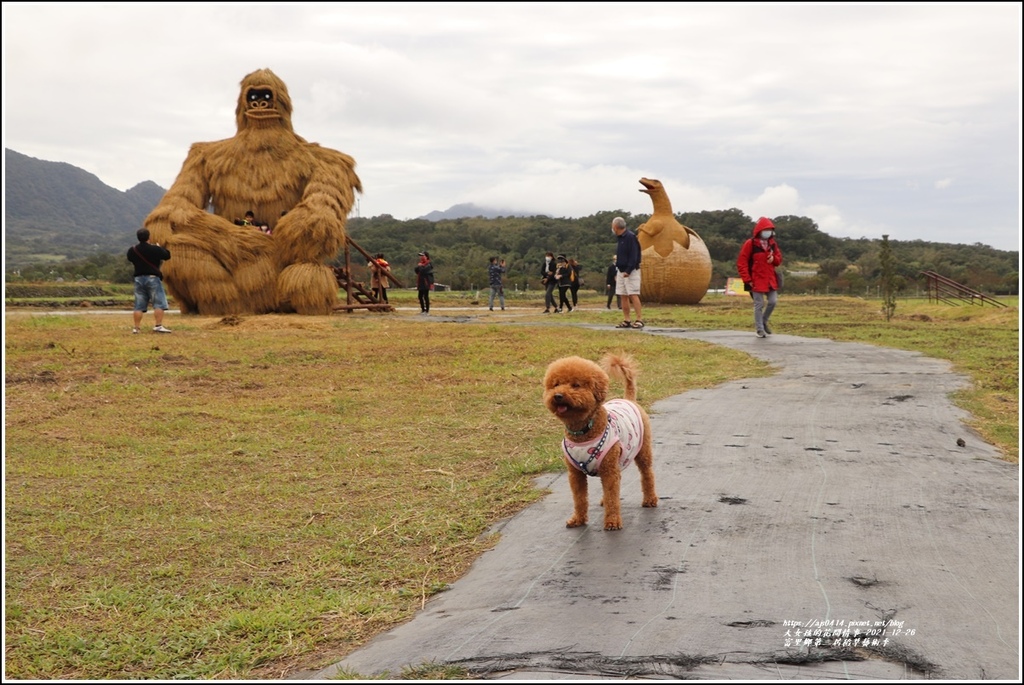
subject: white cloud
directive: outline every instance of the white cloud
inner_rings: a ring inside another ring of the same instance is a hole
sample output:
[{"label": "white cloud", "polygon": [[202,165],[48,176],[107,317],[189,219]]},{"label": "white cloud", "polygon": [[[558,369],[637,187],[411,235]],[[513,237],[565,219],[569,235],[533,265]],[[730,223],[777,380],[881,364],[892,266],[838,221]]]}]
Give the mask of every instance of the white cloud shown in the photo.
[{"label": "white cloud", "polygon": [[761,216],[773,217],[785,215],[801,215],[801,211],[799,194],[796,189],[786,183],[778,186],[767,188],[757,197],[740,207],[747,214],[755,219]]},{"label": "white cloud", "polygon": [[294,102],[295,130],[307,139],[355,156],[364,186],[359,212],[409,218],[464,202],[568,217],[618,209],[650,212],[649,198],[638,191],[642,175],[663,180],[677,212],[739,208],[751,216],[806,215],[832,235],[963,241],[963,225],[977,226],[969,241],[1020,249],[1020,3],[844,4],[745,4],[742,9],[715,3],[124,3],[4,3],[4,145],[26,155],[75,164],[122,190],[149,179],[167,188],[174,180],[191,143],[232,136],[238,83],[252,69],[271,67],[287,84]]}]

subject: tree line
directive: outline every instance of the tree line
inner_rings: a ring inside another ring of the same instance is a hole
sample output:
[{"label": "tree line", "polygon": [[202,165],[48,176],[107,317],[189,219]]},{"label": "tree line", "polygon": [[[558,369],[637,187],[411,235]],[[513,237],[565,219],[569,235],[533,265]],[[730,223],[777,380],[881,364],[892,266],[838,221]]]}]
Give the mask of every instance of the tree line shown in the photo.
[{"label": "tree line", "polygon": [[[619,210],[577,218],[554,218],[546,216],[448,219],[433,221],[423,219],[399,220],[386,214],[368,218],[354,217],[348,221],[348,236],[369,254],[384,253],[394,275],[404,286],[413,287],[418,252],[430,252],[437,282],[456,290],[486,289],[489,256],[507,260],[506,289],[538,290],[543,255],[548,251],[576,258],[581,264],[582,288],[604,291],[605,275],[617,242],[609,227],[614,216],[623,216],[632,231],[651,216]],[[861,294],[882,287],[882,239],[835,238],[822,232],[810,218],[797,216],[773,217],[784,258],[785,291],[791,293],[834,293]],[[1019,252],[999,250],[977,243],[973,245],[889,240],[887,286],[899,291],[925,288],[921,271],[933,271],[988,295],[1017,295],[1019,287]],[[743,242],[750,237],[754,220],[738,209],[676,213],[677,220],[700,234],[712,259],[711,289],[724,288],[729,277],[736,277],[735,261]],[[7,275],[7,281],[103,280],[111,282],[131,282],[132,271],[124,252],[96,254],[82,259],[30,265]],[[354,248],[349,252],[353,277],[369,281],[363,256]],[[344,262],[343,253],[339,253],[336,264]]]}]

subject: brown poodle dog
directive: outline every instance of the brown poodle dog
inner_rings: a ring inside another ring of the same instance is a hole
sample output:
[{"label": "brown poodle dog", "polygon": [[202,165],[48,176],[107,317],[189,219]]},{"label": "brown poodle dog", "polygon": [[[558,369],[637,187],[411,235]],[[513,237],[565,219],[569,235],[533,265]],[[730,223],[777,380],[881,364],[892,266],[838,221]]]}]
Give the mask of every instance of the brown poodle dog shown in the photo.
[{"label": "brown poodle dog", "polygon": [[[621,470],[634,461],[640,471],[643,507],[657,507],[658,499],[655,490],[650,422],[647,413],[637,403],[637,367],[632,357],[622,354],[606,354],[599,364],[577,356],[557,359],[548,366],[543,382],[545,406],[564,424],[563,457],[567,465],[569,481],[574,500],[574,515],[566,521],[567,528],[586,525],[588,517],[588,476],[600,476],[603,492],[604,530],[621,530],[620,495]],[[609,390],[609,373],[625,384],[625,399],[606,400]]]}]

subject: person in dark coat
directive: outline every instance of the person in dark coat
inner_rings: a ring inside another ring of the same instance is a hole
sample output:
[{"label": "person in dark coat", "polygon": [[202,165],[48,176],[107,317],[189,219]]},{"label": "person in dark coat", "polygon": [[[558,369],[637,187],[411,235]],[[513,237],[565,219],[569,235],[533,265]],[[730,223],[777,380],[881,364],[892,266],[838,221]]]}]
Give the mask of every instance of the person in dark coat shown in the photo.
[{"label": "person in dark coat", "polygon": [[558,308],[554,298],[554,291],[557,286],[555,276],[556,262],[555,257],[553,252],[547,251],[541,269],[541,282],[545,290],[545,306],[544,313],[550,313]]},{"label": "person in dark coat", "polygon": [[574,258],[570,258],[567,260],[572,272],[572,277],[570,285],[571,300],[573,308],[578,307],[578,293],[580,286],[580,272],[581,268],[579,262]]},{"label": "person in dark coat", "polygon": [[419,253],[419,261],[417,265],[414,269],[417,277],[417,287],[418,297],[421,308],[421,313],[425,314],[429,313],[430,303],[430,291],[433,287],[434,283],[434,276],[432,263],[428,252],[424,251]]},{"label": "person in dark coat", "polygon": [[506,272],[506,261],[494,256],[489,258],[488,275],[490,291],[489,300],[489,310],[493,312],[496,295],[499,298],[501,311],[505,310],[505,301],[503,287],[503,279]]},{"label": "person in dark coat", "polygon": [[[607,298],[606,309],[610,309],[613,298],[616,298],[616,277],[617,272],[616,263],[616,257],[614,254],[606,273],[606,286]],[[621,303],[616,299],[617,307],[621,310]]]},{"label": "person in dark coat", "polygon": [[574,309],[569,296],[573,274],[573,269],[564,255],[558,255],[556,262],[555,275],[555,279],[559,292],[559,302],[558,306],[555,310],[556,313],[561,313],[566,310],[571,313]]}]

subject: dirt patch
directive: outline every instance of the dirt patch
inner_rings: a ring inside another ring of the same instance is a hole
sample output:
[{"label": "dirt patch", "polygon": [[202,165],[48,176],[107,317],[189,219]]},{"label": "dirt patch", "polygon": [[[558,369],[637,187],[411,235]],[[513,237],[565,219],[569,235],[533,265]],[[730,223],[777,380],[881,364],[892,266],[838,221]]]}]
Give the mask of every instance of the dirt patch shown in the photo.
[{"label": "dirt patch", "polygon": [[10,385],[27,383],[42,384],[53,384],[57,383],[57,376],[53,371],[45,370],[34,374],[24,375],[7,375],[5,378],[5,384]]},{"label": "dirt patch", "polygon": [[306,316],[294,314],[263,314],[250,316],[238,315],[231,315],[212,320],[203,327],[212,329],[229,327],[244,331],[258,332],[280,330],[305,330],[328,331],[335,329],[337,319],[320,316]]}]

